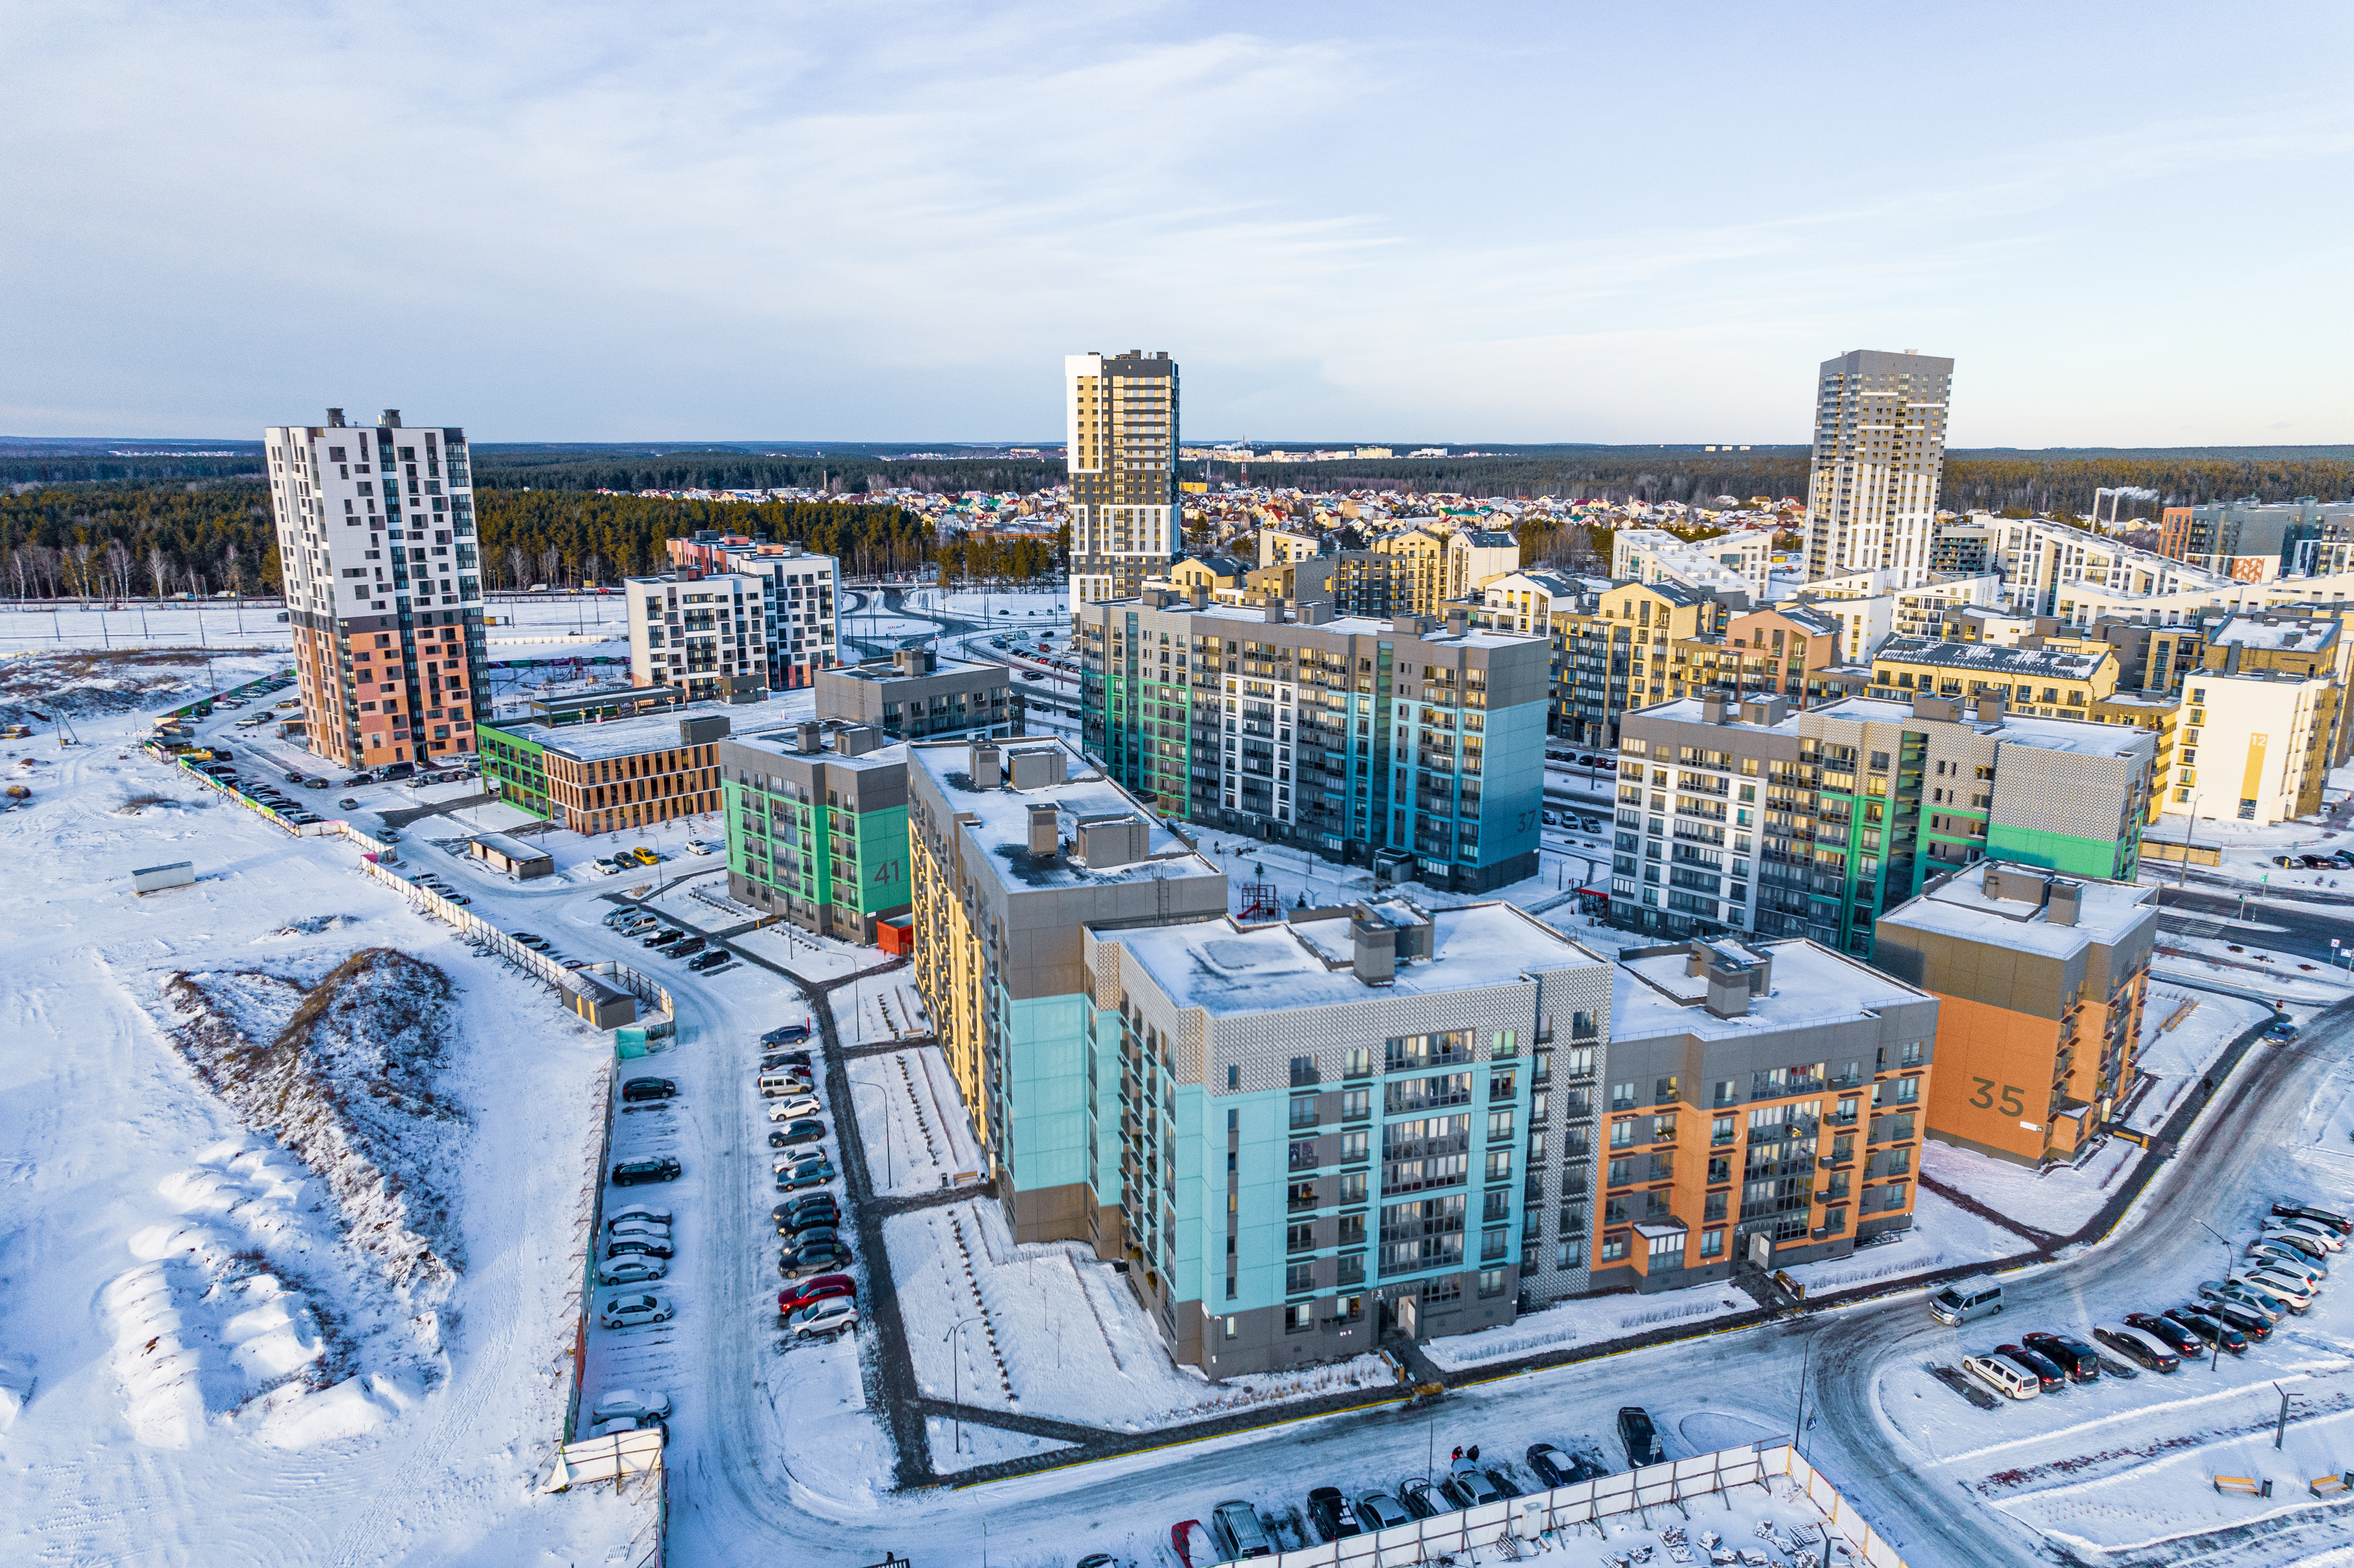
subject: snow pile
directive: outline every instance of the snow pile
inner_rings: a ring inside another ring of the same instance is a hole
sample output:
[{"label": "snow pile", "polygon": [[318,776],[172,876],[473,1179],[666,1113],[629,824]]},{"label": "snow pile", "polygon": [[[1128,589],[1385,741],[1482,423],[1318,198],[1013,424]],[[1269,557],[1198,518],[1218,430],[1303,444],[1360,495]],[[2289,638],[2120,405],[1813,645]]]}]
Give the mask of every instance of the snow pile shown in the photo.
[{"label": "snow pile", "polygon": [[453,1183],[453,1147],[465,1118],[436,1088],[450,1020],[451,986],[440,969],[389,948],[355,951],[310,986],[261,971],[171,975],[164,983],[171,1038],[205,1084],[252,1130],[272,1136],[330,1187],[349,1240],[427,1322],[461,1266],[444,1192]]},{"label": "snow pile", "polygon": [[1465,1334],[1443,1336],[1426,1341],[1421,1348],[1435,1364],[1451,1371],[1648,1333],[1666,1326],[1755,1309],[1756,1301],[1735,1285],[1720,1282],[1652,1295],[1617,1294],[1570,1299],[1520,1316],[1513,1323]]}]

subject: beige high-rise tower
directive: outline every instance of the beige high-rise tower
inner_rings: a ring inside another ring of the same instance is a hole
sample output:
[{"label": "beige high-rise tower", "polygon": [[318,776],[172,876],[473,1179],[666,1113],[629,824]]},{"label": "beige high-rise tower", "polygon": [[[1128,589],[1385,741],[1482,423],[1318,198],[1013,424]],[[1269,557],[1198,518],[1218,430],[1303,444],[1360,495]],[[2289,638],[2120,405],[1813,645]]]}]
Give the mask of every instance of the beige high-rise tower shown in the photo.
[{"label": "beige high-rise tower", "polygon": [[1926,579],[1940,490],[1953,359],[1867,349],[1824,361],[1819,369],[1806,536],[1806,573],[1809,581],[1850,572],[1887,570],[1890,588],[1915,588]]},{"label": "beige high-rise tower", "polygon": [[1176,479],[1179,413],[1178,367],[1164,350],[1149,355],[1133,350],[1122,355],[1073,355],[1066,356],[1067,466],[1071,485],[1070,584],[1075,602],[1092,602],[1136,595],[1145,577],[1164,574],[1177,556],[1182,528]]}]

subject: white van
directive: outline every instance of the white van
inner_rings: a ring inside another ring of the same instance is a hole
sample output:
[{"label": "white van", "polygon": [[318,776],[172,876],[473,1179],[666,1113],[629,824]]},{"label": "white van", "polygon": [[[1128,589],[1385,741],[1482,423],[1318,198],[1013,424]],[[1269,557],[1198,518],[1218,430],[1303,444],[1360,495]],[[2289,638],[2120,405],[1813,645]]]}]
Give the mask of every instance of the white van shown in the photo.
[{"label": "white van", "polygon": [[1938,1322],[1956,1328],[1978,1318],[1999,1313],[2002,1308],[2002,1294],[1999,1283],[1987,1277],[1975,1277],[1959,1281],[1933,1295],[1928,1303],[1931,1313]]},{"label": "white van", "polygon": [[1964,1370],[2010,1399],[2024,1400],[2038,1397],[2041,1391],[2040,1381],[2026,1371],[1999,1357],[1972,1356],[1964,1358]]},{"label": "white van", "polygon": [[811,1092],[811,1078],[799,1070],[789,1070],[762,1073],[758,1079],[758,1091],[763,1097],[771,1098],[802,1095]]}]

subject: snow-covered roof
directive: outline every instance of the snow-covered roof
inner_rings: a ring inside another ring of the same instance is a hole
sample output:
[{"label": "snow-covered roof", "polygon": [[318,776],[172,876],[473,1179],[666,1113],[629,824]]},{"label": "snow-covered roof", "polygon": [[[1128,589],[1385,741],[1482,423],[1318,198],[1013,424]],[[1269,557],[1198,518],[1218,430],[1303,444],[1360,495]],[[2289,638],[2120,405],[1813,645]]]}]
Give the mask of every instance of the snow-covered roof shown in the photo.
[{"label": "snow-covered roof", "polygon": [[1870,1016],[1881,1008],[1927,1000],[1929,994],[1802,938],[1742,946],[1744,952],[1772,959],[1771,990],[1750,999],[1745,1014],[1721,1018],[1705,1008],[1709,982],[1704,975],[1687,975],[1687,949],[1621,960],[1615,966],[1610,1033],[1614,1041],[1690,1033],[1705,1039],[1728,1039],[1826,1026]]},{"label": "snow-covered roof", "polygon": [[2208,639],[2212,646],[2239,646],[2266,650],[2312,652],[2330,645],[2338,630],[2338,622],[2333,619],[2255,615],[2234,615]]},{"label": "snow-covered roof", "polygon": [[[1222,920],[1141,929],[1098,932],[1098,938],[1125,946],[1173,1003],[1221,1016],[1333,1005],[1385,994],[1426,995],[1509,984],[1534,972],[1598,967],[1606,960],[1511,904],[1492,902],[1432,912],[1432,959],[1396,964],[1390,986],[1371,988],[1353,973],[1354,938],[1348,911],[1295,922],[1246,927],[1229,916]],[[1422,914],[1406,906],[1376,906],[1374,912],[1390,925],[1420,924]]]},{"label": "snow-covered roof", "polygon": [[[2078,909],[2074,925],[2052,923],[2048,905],[1986,894],[1983,870],[1975,865],[1882,916],[1882,924],[1967,938],[1979,943],[2055,958],[2066,958],[2094,944],[2113,945],[2126,938],[2156,904],[2157,888],[2092,879],[2062,878],[2077,885]],[[2032,888],[2046,874],[2037,868],[2020,868],[2019,882]]]},{"label": "snow-covered roof", "polygon": [[[1010,891],[1225,874],[1122,789],[1060,740],[997,741],[1004,783],[991,789],[976,787],[970,770],[973,744],[960,741],[914,743],[905,747],[908,763],[929,777],[970,842],[967,866],[988,865]],[[1050,803],[1056,810],[1058,842],[1071,841],[1081,820],[1133,816],[1147,825],[1145,859],[1098,870],[1066,854],[1035,855],[1029,851],[1030,809]],[[1059,781],[1017,791],[1011,784],[1015,757],[1033,752],[1051,752],[1057,760]]]},{"label": "snow-covered roof", "polygon": [[[599,760],[683,747],[681,726],[685,720],[723,716],[732,723],[744,715],[744,707],[706,701],[627,717],[556,725],[525,721],[500,720],[493,726],[499,732],[578,760]],[[763,720],[776,716],[763,713]]]},{"label": "snow-covered roof", "polygon": [[2007,675],[2087,679],[2109,654],[2079,652],[2048,648],[2010,647],[1983,642],[1955,641],[1896,636],[1882,645],[1873,657],[1876,663],[1893,662],[1998,673]]}]

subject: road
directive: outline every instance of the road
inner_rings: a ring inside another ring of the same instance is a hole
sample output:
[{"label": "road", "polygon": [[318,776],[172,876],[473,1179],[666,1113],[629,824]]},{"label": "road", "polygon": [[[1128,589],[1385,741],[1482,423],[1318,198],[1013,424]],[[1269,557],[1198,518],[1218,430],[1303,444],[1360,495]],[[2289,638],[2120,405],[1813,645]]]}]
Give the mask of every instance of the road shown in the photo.
[{"label": "road", "polygon": [[2354,911],[2334,909],[2325,906],[2294,906],[2275,901],[2243,900],[2236,895],[2167,885],[2158,889],[2161,930],[2226,940],[2330,962],[2334,956],[2330,940],[2354,941]]}]

